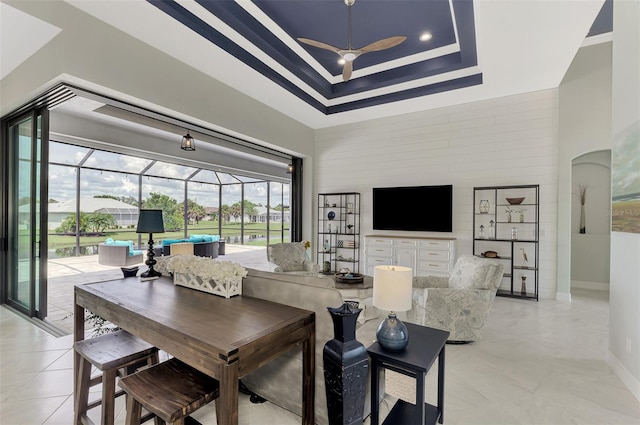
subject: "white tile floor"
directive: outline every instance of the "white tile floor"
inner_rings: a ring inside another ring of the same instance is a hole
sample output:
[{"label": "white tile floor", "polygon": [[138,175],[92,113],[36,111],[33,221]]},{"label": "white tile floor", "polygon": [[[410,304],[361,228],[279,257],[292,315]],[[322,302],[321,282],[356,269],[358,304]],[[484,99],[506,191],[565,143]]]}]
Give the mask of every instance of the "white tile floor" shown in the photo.
[{"label": "white tile floor", "polygon": [[[604,362],[608,341],[608,292],[573,290],[573,303],[544,300],[533,302],[499,297],[495,300],[483,340],[467,345],[448,345],[446,349],[445,424],[495,425],[532,424],[640,425],[640,404]],[[72,336],[56,338],[5,308],[0,307],[0,425],[71,424],[72,420]],[[277,425],[300,424],[300,418],[269,403],[253,405],[241,394],[239,422],[245,425]],[[213,402],[192,415],[203,424],[215,424],[215,409]],[[434,402],[436,369],[427,377],[427,401]],[[123,399],[117,402],[117,424],[124,424]],[[94,421],[99,412],[93,412]]]}]

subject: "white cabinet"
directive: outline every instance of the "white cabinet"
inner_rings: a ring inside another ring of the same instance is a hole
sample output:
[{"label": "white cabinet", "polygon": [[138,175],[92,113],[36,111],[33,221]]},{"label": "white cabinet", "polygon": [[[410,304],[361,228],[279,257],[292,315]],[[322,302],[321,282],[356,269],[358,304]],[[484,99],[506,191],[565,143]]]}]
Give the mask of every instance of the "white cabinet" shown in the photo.
[{"label": "white cabinet", "polygon": [[427,238],[383,236],[370,235],[365,237],[365,254],[366,274],[372,276],[374,271],[374,267],[378,265],[395,265],[411,267],[416,276],[434,275],[439,276],[449,276],[455,261],[455,238]]}]

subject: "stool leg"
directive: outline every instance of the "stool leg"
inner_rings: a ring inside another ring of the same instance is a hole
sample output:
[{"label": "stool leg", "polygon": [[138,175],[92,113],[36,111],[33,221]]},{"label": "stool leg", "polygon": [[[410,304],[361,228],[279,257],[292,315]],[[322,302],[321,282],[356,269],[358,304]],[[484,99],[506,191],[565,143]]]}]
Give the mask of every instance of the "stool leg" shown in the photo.
[{"label": "stool leg", "polygon": [[87,412],[90,381],[91,365],[85,358],[81,358],[79,367],[79,371],[76,384],[75,385],[76,392],[75,393],[75,403],[76,409],[74,413],[74,424],[81,425],[81,418],[86,415]]},{"label": "stool leg", "polygon": [[129,395],[126,395],[126,425],[140,425],[142,410],[142,406],[139,402]]},{"label": "stool leg", "polygon": [[117,369],[109,369],[104,371],[103,370],[102,385],[102,425],[114,425],[115,396],[115,389]]},{"label": "stool leg", "polygon": [[147,361],[147,365],[150,366],[155,365],[159,363],[159,356],[158,351],[156,351],[150,355]]}]

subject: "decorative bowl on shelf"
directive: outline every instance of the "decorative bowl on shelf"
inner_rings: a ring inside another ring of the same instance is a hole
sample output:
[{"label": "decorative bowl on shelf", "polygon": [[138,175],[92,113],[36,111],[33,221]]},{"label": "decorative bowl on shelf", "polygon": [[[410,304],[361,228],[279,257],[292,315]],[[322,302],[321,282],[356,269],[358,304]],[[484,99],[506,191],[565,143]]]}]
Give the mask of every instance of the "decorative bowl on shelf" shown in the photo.
[{"label": "decorative bowl on shelf", "polygon": [[364,275],[357,273],[337,273],[335,276],[335,281],[339,283],[363,283],[364,277]]},{"label": "decorative bowl on shelf", "polygon": [[505,198],[510,205],[518,205],[522,203],[524,201],[525,197],[519,197],[517,198]]},{"label": "decorative bowl on shelf", "polygon": [[481,254],[483,256],[487,258],[499,258],[497,252],[493,251],[485,251],[485,252]]}]

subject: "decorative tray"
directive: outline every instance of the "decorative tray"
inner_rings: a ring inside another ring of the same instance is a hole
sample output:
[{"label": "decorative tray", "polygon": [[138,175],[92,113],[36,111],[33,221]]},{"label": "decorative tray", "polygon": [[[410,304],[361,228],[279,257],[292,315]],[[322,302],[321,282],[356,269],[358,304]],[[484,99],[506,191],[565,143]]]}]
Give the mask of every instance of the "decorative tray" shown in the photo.
[{"label": "decorative tray", "polygon": [[336,275],[335,273],[335,278],[336,282],[341,283],[363,283],[364,277],[364,275],[357,273],[337,273]]}]

